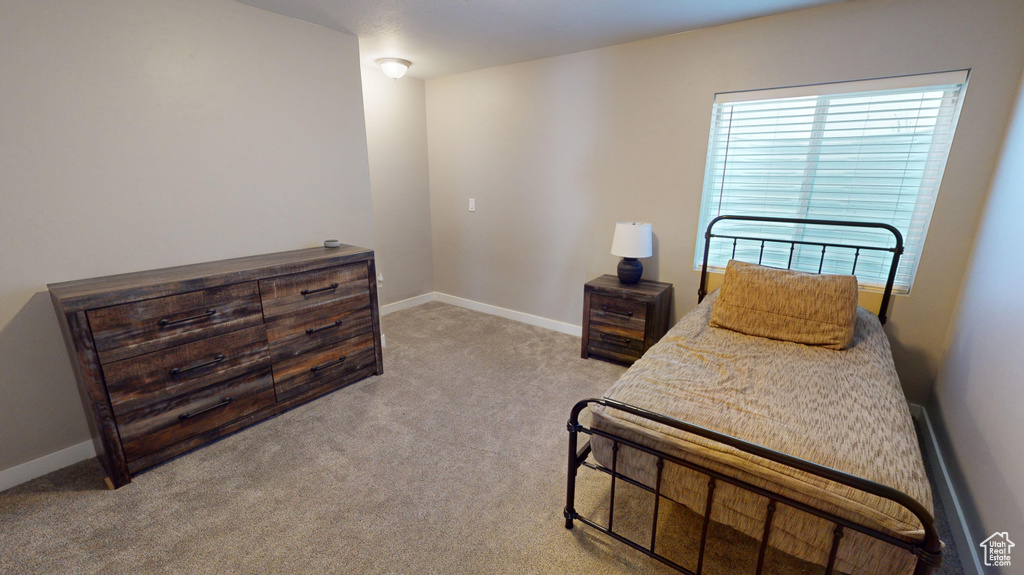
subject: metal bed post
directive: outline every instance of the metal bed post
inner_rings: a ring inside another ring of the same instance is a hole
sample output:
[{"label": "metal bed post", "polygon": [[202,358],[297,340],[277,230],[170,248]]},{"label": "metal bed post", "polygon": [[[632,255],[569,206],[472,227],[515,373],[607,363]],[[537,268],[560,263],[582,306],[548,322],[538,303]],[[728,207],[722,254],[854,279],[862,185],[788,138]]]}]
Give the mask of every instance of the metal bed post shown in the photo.
[{"label": "metal bed post", "polygon": [[567,426],[569,433],[568,464],[566,500],[566,505],[563,514],[565,518],[565,525],[566,529],[573,529],[573,518],[576,512],[574,507],[575,499],[575,487],[578,468],[578,460],[576,456],[578,437],[578,429],[580,426],[577,421],[574,425],[572,421],[576,419],[574,415]]},{"label": "metal bed post", "polygon": [[570,435],[568,451],[568,463],[566,505],[563,514],[565,518],[565,529],[573,529],[573,519],[577,516],[575,508],[575,491],[578,468],[589,456],[591,450],[590,441],[586,442],[582,449],[578,449],[578,433],[584,430],[583,426],[579,423],[579,415],[586,406],[586,402],[580,402],[574,407],[567,425],[567,429]]}]

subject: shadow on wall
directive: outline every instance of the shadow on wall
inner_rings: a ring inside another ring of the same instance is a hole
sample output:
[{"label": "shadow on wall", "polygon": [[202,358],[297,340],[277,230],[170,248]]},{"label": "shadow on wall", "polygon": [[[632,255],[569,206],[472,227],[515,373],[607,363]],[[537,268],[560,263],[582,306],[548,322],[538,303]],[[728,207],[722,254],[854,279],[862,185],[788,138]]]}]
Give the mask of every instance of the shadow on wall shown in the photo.
[{"label": "shadow on wall", "polygon": [[657,234],[652,232],[652,257],[643,259],[642,261],[643,267],[643,279],[658,281],[667,281],[660,279],[660,260],[659,239]]},{"label": "shadow on wall", "polygon": [[[960,462],[986,462],[993,466],[999,465],[999,460],[988,444],[982,441],[972,442],[957,449],[952,442],[945,421],[953,416],[943,412],[934,396],[926,406],[941,451],[945,456],[944,462],[949,473],[965,518],[975,540],[971,544],[976,546],[991,534],[983,525],[976,500],[971,491]],[[1004,474],[994,472],[986,474],[986,488],[993,492],[983,494],[985,499],[999,501],[1010,509],[1005,510],[1004,516],[1009,517],[1024,518],[1024,509],[1020,509],[1014,492],[1018,486],[1012,487],[1006,483]],[[958,426],[957,435],[963,438],[984,438],[985,432],[979,429],[973,417],[954,417]],[[1019,525],[990,525],[989,529],[1001,531],[1020,532],[1024,527],[1024,520],[1018,520]],[[961,550],[961,558],[966,562],[967,554],[966,550]],[[964,454],[963,450],[969,450],[971,454]]]},{"label": "shadow on wall", "polygon": [[[937,367],[934,361],[925,350],[906,346],[899,337],[899,329],[891,322],[886,322],[884,330],[888,337],[893,358],[901,384],[908,401],[924,405],[930,398],[937,375]],[[893,317],[896,306],[895,300],[890,306],[889,317]]]},{"label": "shadow on wall", "polygon": [[5,326],[0,327],[0,398],[0,446],[0,471],[88,440],[90,436],[69,360],[49,294],[45,292],[36,292]]}]

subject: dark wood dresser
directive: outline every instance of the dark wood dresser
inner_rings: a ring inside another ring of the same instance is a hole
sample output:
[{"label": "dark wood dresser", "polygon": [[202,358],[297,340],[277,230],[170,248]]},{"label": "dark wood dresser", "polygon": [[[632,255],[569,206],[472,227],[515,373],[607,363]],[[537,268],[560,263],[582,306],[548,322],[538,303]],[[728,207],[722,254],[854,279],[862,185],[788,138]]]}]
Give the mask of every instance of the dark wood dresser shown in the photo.
[{"label": "dark wood dresser", "polygon": [[604,275],[584,284],[584,306],[581,356],[585,359],[592,355],[630,365],[638,359],[665,334],[669,327],[672,284],[647,280],[631,285],[621,283],[616,275]]},{"label": "dark wood dresser", "polygon": [[373,250],[343,245],[338,248],[315,248],[48,285],[72,362],[98,455],[113,487],[123,486],[142,470],[355,381],[383,372]]}]

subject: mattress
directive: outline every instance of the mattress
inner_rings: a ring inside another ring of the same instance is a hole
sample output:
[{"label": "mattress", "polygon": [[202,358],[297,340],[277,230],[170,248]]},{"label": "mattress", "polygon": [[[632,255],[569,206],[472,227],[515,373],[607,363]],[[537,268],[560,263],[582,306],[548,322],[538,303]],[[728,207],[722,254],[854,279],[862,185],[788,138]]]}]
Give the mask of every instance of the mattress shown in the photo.
[{"label": "mattress", "polygon": [[[908,494],[931,511],[931,494],[913,424],[893,363],[888,341],[876,316],[858,308],[854,340],[849,350],[838,351],[744,335],[707,325],[717,293],[713,293],[683,318],[612,386],[604,397],[643,408],[886,485]],[[912,513],[895,503],[612,408],[595,407],[592,426],[811,505],[907,541],[923,538],[923,527]],[[781,504],[775,512],[769,544],[785,553],[823,565],[827,560],[834,524]],[[835,568],[851,575],[913,572],[914,558],[909,552],[847,529]],[[766,498],[718,481],[711,518],[760,539],[766,512]],[[663,471],[662,495],[703,514],[708,477],[671,463]],[[623,447],[617,455],[616,470],[653,488],[655,480],[654,456]],[[595,458],[605,467],[611,467],[611,441],[594,435],[592,445]]]}]

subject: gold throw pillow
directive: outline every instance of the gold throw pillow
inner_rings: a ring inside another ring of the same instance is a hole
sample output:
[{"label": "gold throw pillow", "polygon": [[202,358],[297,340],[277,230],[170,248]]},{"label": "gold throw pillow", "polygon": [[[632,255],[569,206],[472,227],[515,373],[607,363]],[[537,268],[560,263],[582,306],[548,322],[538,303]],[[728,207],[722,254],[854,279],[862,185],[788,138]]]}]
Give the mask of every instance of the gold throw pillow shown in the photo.
[{"label": "gold throw pillow", "polygon": [[858,287],[856,275],[819,275],[779,269],[730,260],[719,295],[712,311],[710,325],[750,335],[840,350],[849,346],[853,339],[858,297]]}]

